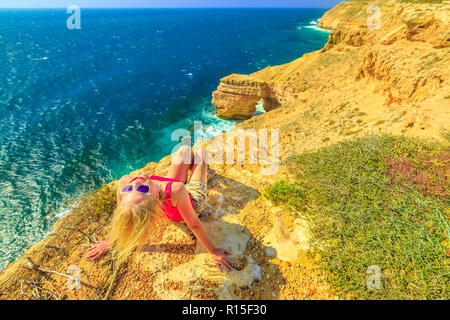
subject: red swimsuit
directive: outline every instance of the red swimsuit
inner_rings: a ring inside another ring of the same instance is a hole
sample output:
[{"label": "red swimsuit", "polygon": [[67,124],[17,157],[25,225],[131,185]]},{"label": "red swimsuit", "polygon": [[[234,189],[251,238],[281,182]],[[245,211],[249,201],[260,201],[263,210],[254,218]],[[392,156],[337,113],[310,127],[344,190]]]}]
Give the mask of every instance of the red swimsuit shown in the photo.
[{"label": "red swimsuit", "polygon": [[[165,198],[163,202],[163,206],[162,209],[165,214],[166,214],[167,218],[173,221],[178,222],[184,221],[177,207],[173,207],[171,203],[171,188],[173,183],[176,182],[182,182],[181,180],[168,178],[157,176],[151,176],[150,178],[151,180],[162,181],[169,181],[166,186],[165,189]],[[189,198],[191,202],[191,205],[193,205],[193,202],[191,197],[189,194]]]}]

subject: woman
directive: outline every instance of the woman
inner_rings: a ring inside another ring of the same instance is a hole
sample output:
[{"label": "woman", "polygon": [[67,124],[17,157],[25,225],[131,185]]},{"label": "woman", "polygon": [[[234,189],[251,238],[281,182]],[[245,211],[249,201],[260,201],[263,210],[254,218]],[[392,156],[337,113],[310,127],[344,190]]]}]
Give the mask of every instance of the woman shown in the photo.
[{"label": "woman", "polygon": [[[88,249],[87,259],[97,259],[111,248],[119,266],[135,249],[139,251],[144,248],[146,238],[151,229],[156,226],[155,222],[161,215],[173,221],[179,222],[184,221],[192,231],[196,237],[210,254],[219,270],[224,269],[231,272],[232,264],[227,255],[231,254],[227,250],[216,248],[210,239],[202,223],[196,213],[202,209],[206,201],[208,175],[207,154],[206,150],[201,154],[195,154],[190,147],[182,146],[172,157],[173,162],[166,177],[142,175],[138,177],[124,176],[118,181],[117,196],[117,207],[113,215],[110,239],[105,241],[99,241],[92,247]],[[193,173],[188,181],[189,171]]]}]

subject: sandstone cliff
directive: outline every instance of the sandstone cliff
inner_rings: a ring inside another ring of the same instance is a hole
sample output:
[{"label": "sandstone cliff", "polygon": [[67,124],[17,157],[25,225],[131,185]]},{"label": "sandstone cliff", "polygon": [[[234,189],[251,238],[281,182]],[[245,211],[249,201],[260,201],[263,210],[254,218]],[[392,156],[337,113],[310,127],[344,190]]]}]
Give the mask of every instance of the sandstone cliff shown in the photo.
[{"label": "sandstone cliff", "polygon": [[[266,176],[261,174],[262,164],[241,164],[213,165],[219,175],[211,181],[208,205],[202,219],[215,244],[232,251],[236,269],[228,274],[219,274],[202,248],[182,224],[167,223],[149,238],[149,246],[146,251],[133,257],[124,268],[115,272],[108,255],[95,262],[83,260],[85,251],[91,243],[104,237],[115,205],[114,181],[97,192],[82,198],[71,213],[57,222],[51,235],[28,250],[23,257],[0,272],[0,299],[44,298],[49,299],[222,299],[227,298],[252,299],[337,299],[317,265],[318,256],[308,255],[309,235],[307,223],[286,211],[273,205],[262,196],[265,187],[282,178],[289,178],[290,172],[282,163],[292,155],[343,140],[372,133],[390,133],[439,138],[443,128],[448,128],[450,123],[449,111],[449,2],[432,4],[391,1],[346,1],[327,12],[319,22],[320,26],[333,29],[328,42],[322,50],[308,54],[288,64],[267,68],[250,75],[232,75],[223,79],[213,97],[218,115],[227,118],[247,119],[253,114],[256,102],[262,99],[267,113],[239,123],[237,129],[280,129],[279,152],[281,163],[278,174]],[[158,163],[150,163],[144,168],[132,173],[165,174],[171,160],[167,156]],[[366,22],[368,18],[367,7],[372,4],[380,6],[381,24],[380,29],[368,29]],[[66,284],[69,265],[80,269],[81,289],[69,290]],[[220,136],[205,142],[213,150]]]},{"label": "sandstone cliff", "polygon": [[[213,102],[216,106],[216,112],[219,117],[240,119],[252,117],[255,101],[263,100],[264,108],[268,111],[278,107],[293,108],[300,106],[306,111],[311,103],[331,108],[335,105],[348,102],[369,115],[365,108],[369,107],[372,113],[390,106],[389,111],[395,113],[392,118],[396,118],[407,109],[411,110],[412,105],[434,105],[433,110],[422,117],[423,124],[416,123],[412,130],[426,126],[425,122],[431,117],[438,118],[441,112],[447,111],[441,108],[448,104],[448,93],[445,89],[449,74],[448,64],[449,30],[448,3],[436,4],[414,4],[397,1],[347,1],[341,3],[326,13],[317,23],[321,27],[334,30],[323,50],[307,54],[301,58],[285,65],[267,68],[249,75],[232,75],[222,79],[218,88],[213,94]],[[380,7],[380,28],[368,28],[367,21],[372,14],[367,12],[367,8],[374,4]],[[402,114],[403,123],[410,126],[414,119]]]}]

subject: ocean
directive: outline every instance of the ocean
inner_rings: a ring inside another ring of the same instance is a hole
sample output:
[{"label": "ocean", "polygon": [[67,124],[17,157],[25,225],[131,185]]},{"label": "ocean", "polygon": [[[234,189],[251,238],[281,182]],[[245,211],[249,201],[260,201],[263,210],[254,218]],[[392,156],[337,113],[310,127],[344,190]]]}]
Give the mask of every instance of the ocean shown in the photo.
[{"label": "ocean", "polygon": [[316,21],[327,9],[81,9],[81,29],[68,30],[65,22],[69,16],[64,9],[29,10],[5,9],[0,11],[0,146],[0,271],[19,257],[33,244],[48,235],[54,222],[71,209],[64,204],[88,191],[95,189],[168,154],[179,141],[171,141],[171,134],[176,128],[189,129],[197,120],[207,127],[205,139],[235,127],[235,121],[216,119],[211,101],[211,93],[219,85],[219,79],[232,73],[248,74],[269,66],[287,63],[307,53],[322,48],[328,38],[328,33],[316,27]]}]

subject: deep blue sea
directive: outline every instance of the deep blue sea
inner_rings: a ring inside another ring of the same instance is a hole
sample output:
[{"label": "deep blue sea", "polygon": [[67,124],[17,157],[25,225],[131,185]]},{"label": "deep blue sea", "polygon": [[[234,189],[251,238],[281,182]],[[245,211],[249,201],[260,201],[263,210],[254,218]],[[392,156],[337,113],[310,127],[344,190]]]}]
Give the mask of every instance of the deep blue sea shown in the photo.
[{"label": "deep blue sea", "polygon": [[212,92],[218,86],[220,78],[233,73],[251,73],[268,66],[290,62],[305,53],[323,48],[329,33],[318,30],[314,22],[326,11],[321,9],[173,9],[81,10],[81,30],[68,30],[65,23],[69,16],[64,9],[40,10],[0,10],[0,270],[21,256],[25,250],[48,234],[53,223],[71,208],[64,207],[65,202],[146,165],[149,161],[158,161],[170,152],[177,141],[171,141],[172,130],[179,128],[189,129],[197,119],[208,127],[207,134],[211,136],[234,127],[235,122],[217,119],[210,101]]}]

